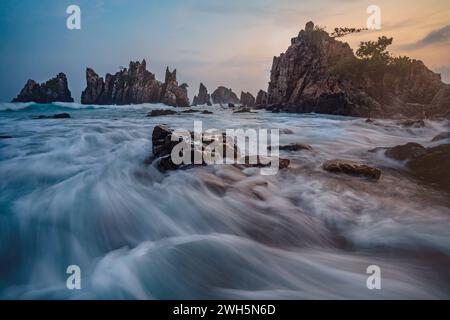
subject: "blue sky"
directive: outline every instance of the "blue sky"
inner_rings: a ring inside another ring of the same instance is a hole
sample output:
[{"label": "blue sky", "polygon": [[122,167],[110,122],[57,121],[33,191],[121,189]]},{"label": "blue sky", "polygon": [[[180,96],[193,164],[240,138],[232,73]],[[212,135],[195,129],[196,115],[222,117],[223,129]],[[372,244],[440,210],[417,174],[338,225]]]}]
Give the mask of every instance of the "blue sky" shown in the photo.
[{"label": "blue sky", "polygon": [[[331,30],[336,26],[364,27],[367,16],[365,9],[374,1],[342,0],[244,0],[235,1],[213,0],[134,0],[130,1],[120,0],[44,0],[38,1],[14,0],[0,0],[0,101],[10,101],[20,90],[29,77],[41,83],[61,71],[67,74],[73,97],[78,101],[85,84],[85,67],[90,66],[103,76],[107,72],[114,73],[122,66],[126,66],[130,60],[146,59],[149,70],[155,73],[158,79],[163,79],[165,66],[177,67],[179,81],[189,83],[191,98],[198,89],[199,82],[205,83],[211,92],[220,84],[230,87],[239,94],[241,90],[248,90],[255,94],[259,88],[266,89],[273,56],[285,51],[292,36],[293,38],[309,19]],[[359,41],[373,39],[382,34],[394,36],[395,42],[391,51],[396,54],[405,54],[422,60],[434,70],[442,73],[446,81],[450,81],[450,31],[450,4],[448,0],[417,1],[413,4],[406,0],[394,1],[379,0],[382,11],[383,30],[344,38],[354,47]],[[66,25],[66,8],[73,3],[81,7],[82,30],[67,30]]]}]

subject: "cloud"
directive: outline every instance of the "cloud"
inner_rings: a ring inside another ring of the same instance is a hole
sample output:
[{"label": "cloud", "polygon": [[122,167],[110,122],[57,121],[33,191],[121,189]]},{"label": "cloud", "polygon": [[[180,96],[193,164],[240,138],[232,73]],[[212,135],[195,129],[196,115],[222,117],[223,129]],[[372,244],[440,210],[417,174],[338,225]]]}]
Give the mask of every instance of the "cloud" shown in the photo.
[{"label": "cloud", "polygon": [[445,43],[449,41],[450,41],[450,25],[446,25],[446,26],[431,32],[426,36],[422,39],[414,43],[408,44],[403,46],[404,51],[405,50],[413,50],[422,48],[426,47],[430,45]]}]

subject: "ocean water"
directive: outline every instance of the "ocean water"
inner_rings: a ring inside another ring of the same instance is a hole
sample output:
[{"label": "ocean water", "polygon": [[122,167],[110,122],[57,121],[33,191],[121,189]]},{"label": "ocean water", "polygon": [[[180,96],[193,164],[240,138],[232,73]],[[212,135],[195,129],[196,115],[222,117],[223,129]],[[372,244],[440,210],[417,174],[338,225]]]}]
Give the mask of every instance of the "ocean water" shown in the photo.
[{"label": "ocean water", "polygon": [[[213,298],[236,299],[371,299],[450,298],[450,201],[446,193],[418,183],[406,174],[404,164],[387,159],[380,153],[367,152],[376,147],[388,147],[410,142],[433,146],[431,139],[439,133],[450,129],[448,122],[426,122],[426,128],[402,128],[392,121],[379,121],[379,125],[366,124],[364,120],[345,117],[258,112],[253,114],[235,114],[218,106],[210,107],[214,115],[188,114],[150,118],[144,116],[152,109],[170,108],[162,105],[111,106],[106,107],[60,103],[48,105],[26,104],[0,104],[0,251],[0,299],[198,299]],[[202,120],[204,128],[269,128],[289,129],[294,134],[281,134],[280,143],[302,142],[313,146],[315,152],[281,152],[281,156],[291,159],[291,166],[274,176],[261,176],[256,169],[241,170],[233,166],[218,165],[161,173],[148,160],[152,153],[151,136],[154,125],[160,124],[193,130],[193,120]],[[323,161],[336,158],[361,160],[383,169],[382,180],[375,182],[362,178],[328,173],[321,169]],[[377,264],[381,269],[381,290],[368,290],[366,268]],[[68,265],[78,265],[81,269],[81,290],[67,290]],[[50,115],[61,112],[70,112],[72,119],[33,119],[38,115]]]}]

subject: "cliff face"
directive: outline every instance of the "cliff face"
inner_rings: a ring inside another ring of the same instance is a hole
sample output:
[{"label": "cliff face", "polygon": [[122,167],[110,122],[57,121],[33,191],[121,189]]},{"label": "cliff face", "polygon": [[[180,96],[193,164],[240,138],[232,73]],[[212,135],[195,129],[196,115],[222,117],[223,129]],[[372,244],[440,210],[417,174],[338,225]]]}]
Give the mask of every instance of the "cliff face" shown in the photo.
[{"label": "cliff face", "polygon": [[235,104],[239,104],[240,102],[239,98],[237,96],[232,90],[222,86],[220,86],[212,93],[211,97],[213,101],[213,103],[218,104],[226,104],[230,103]]},{"label": "cliff face", "polygon": [[81,101],[82,104],[97,104],[99,105],[112,104],[122,105],[127,104],[156,103],[161,102],[173,106],[189,106],[189,102],[187,94],[187,85],[178,86],[176,79],[176,70],[170,72],[167,67],[166,74],[166,80],[163,84],[155,78],[155,75],[146,69],[146,60],[140,62],[130,62],[128,69],[124,69],[113,75],[109,74],[105,75],[105,80],[97,75],[94,70],[87,68],[86,73],[86,80],[87,84],[86,89],[82,92]]},{"label": "cliff face", "polygon": [[416,117],[433,116],[433,110],[430,105],[436,95],[445,85],[441,81],[439,75],[432,72],[421,62],[414,60],[404,65],[387,66],[376,70],[372,69],[361,60],[356,58],[348,44],[336,40],[323,31],[314,29],[314,24],[309,22],[299,35],[291,40],[291,45],[286,52],[274,58],[268,92],[268,103],[273,104],[286,111],[293,112],[309,112],[364,117]]},{"label": "cliff face", "polygon": [[211,105],[211,98],[206,87],[202,84],[204,83],[200,83],[199,91],[198,95],[195,96],[193,100],[193,104],[194,106],[201,105]]},{"label": "cliff face", "polygon": [[44,83],[40,84],[37,83],[33,80],[28,80],[24,87],[16,98],[13,99],[12,102],[32,102],[41,103],[64,102],[72,102],[74,101],[68,88],[68,84],[66,76],[64,73],[59,73],[57,76],[51,79]]}]

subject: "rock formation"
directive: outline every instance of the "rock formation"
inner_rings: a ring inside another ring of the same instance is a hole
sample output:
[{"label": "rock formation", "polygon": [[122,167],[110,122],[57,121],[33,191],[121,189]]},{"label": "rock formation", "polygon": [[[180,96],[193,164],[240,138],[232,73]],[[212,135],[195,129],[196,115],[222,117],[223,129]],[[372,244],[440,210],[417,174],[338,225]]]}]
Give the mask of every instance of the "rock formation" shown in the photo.
[{"label": "rock formation", "polygon": [[201,105],[205,105],[212,106],[210,94],[208,94],[208,90],[207,90],[206,86],[203,85],[203,83],[200,83],[199,91],[198,95],[194,96],[193,102],[193,106]]},{"label": "rock formation", "polygon": [[291,40],[291,45],[286,52],[278,57],[274,57],[268,92],[269,96],[269,104],[276,105],[284,111],[293,112],[311,112],[362,117],[378,117],[382,118],[393,117],[405,117],[418,118],[448,115],[450,107],[449,101],[450,91],[449,87],[442,82],[439,75],[432,72],[420,61],[413,60],[375,68],[365,60],[356,58],[348,44],[338,41],[331,37],[323,30],[315,29],[313,23],[309,22],[304,30],[300,31],[299,35]]},{"label": "rock formation", "polygon": [[155,75],[146,69],[146,62],[145,59],[141,62],[130,62],[128,69],[124,68],[114,75],[108,73],[105,77],[105,80],[97,75],[93,69],[89,68],[86,69],[86,76],[87,88],[82,92],[81,101],[82,104],[96,104],[100,105],[113,104],[121,105],[128,104],[155,103],[161,102],[173,106],[180,106],[184,107],[189,106],[189,102],[186,83],[179,87],[176,78],[176,69],[171,73],[167,67],[166,74],[166,78],[164,84],[155,79]]},{"label": "rock formation", "polygon": [[257,104],[255,105],[267,105],[269,100],[269,97],[267,92],[263,90],[260,90],[257,95],[255,103]]},{"label": "rock formation", "polygon": [[342,160],[336,159],[334,160],[326,161],[323,165],[323,169],[327,171],[338,173],[342,173],[359,176],[364,176],[372,179],[379,180],[381,176],[382,172],[377,168],[366,165],[362,163],[357,162],[348,160]]},{"label": "rock formation", "polygon": [[242,90],[240,98],[240,102],[242,106],[252,107],[255,105],[255,101],[256,101],[253,95],[249,92],[243,92]]},{"label": "rock formation", "polygon": [[218,104],[229,104],[227,103],[235,104],[239,104],[240,102],[237,96],[232,90],[222,86],[220,86],[212,93],[211,97],[213,103]]},{"label": "rock formation", "polygon": [[13,99],[12,102],[32,102],[41,103],[64,102],[72,102],[74,101],[68,88],[68,84],[66,76],[64,73],[59,73],[57,76],[51,79],[44,83],[40,84],[37,83],[33,80],[28,80],[24,87],[16,98]]}]

